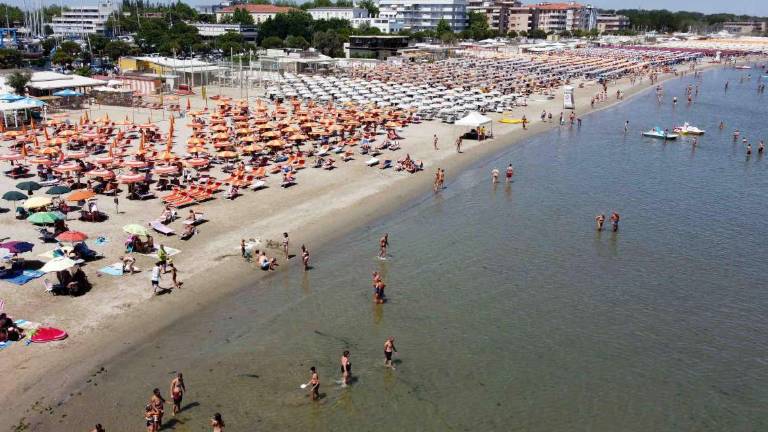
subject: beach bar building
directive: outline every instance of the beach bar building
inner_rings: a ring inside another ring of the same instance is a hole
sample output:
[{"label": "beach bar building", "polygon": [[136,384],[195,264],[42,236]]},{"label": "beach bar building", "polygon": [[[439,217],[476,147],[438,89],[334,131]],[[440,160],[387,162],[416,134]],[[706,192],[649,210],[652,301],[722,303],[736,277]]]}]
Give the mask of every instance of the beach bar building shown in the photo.
[{"label": "beach bar building", "polygon": [[202,85],[208,85],[222,68],[213,64],[196,59],[184,60],[159,56],[136,57],[132,56],[124,56],[117,61],[121,72],[125,74],[130,73],[149,74],[155,78],[162,78],[171,91],[177,89],[180,83],[191,87]]},{"label": "beach bar building", "polygon": [[104,85],[104,81],[77,75],[66,75],[50,71],[33,72],[27,86],[28,93],[32,96],[49,96],[58,91],[68,89],[86,94],[94,87]]}]

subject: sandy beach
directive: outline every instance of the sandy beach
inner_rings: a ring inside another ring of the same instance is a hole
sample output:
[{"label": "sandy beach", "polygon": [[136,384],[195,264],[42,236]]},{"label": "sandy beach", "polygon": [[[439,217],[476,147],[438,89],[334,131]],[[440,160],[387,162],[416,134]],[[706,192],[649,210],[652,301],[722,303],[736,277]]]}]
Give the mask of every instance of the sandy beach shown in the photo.
[{"label": "sandy beach", "polygon": [[[533,96],[526,107],[519,107],[504,116],[518,118],[525,115],[531,123],[526,131],[519,125],[493,123],[494,138],[483,142],[465,141],[460,155],[452,144],[464,129],[436,121],[412,125],[402,130],[402,149],[391,153],[396,159],[407,154],[424,162],[424,172],[413,174],[367,167],[359,154],[350,162],[339,162],[333,171],[306,169],[296,187],[281,189],[276,178],[267,179],[268,189],[244,192],[244,196],[232,202],[220,197],[194,208],[204,213],[209,221],[199,226],[199,233],[186,242],[173,237],[155,236],[156,241],[182,251],[173,258],[184,286],[167,295],[153,296],[149,274],[153,259],[137,254],[138,273],[117,277],[97,273],[98,268],[117,262],[124,249],[122,226],[131,223],[147,224],[164,210],[161,201],[120,201],[119,213],[106,197],[100,198],[99,207],[109,215],[108,221],[96,224],[73,220],[68,222],[70,228],[106,237],[106,245],[93,248],[106,257],[84,268],[95,288],[81,297],[51,296],[45,292],[40,278],[22,286],[0,284],[0,297],[6,301],[6,310],[15,317],[63,328],[71,335],[67,340],[54,344],[28,345],[18,344],[2,351],[4,370],[14,378],[0,382],[5,410],[0,417],[0,428],[26,424],[34,430],[34,417],[48,414],[87,384],[87,378],[98,372],[105,361],[131,349],[132,345],[159,332],[170,331],[176,319],[191,314],[214,299],[227,295],[241,286],[243,280],[259,277],[262,273],[254,264],[243,261],[239,252],[239,239],[260,239],[262,248],[268,240],[278,240],[284,231],[290,234],[292,254],[305,243],[311,251],[368,222],[389,213],[430,190],[435,170],[440,167],[446,170],[449,184],[453,174],[517,142],[549,129],[558,127],[557,118],[562,109],[562,92],[558,91],[553,99]],[[633,85],[625,78],[608,86],[609,100],[590,108],[589,100],[599,90],[596,82],[585,82],[583,88],[575,89],[576,113],[589,128],[588,114],[620,103],[614,95],[618,89],[624,93],[623,101],[652,87],[647,78]],[[93,106],[90,113],[94,118],[107,113],[113,119],[131,118],[154,121],[165,131],[168,127],[168,117],[160,112],[125,108]],[[37,242],[37,231],[28,222],[15,220],[11,212],[3,215],[2,237]],[[178,119],[175,143],[180,149],[192,133],[185,119]],[[294,258],[288,261],[280,260],[279,271],[301,272],[301,260]],[[12,190],[15,182],[5,177],[0,180],[1,190]],[[541,111],[553,112],[554,122],[540,122]],[[191,99],[193,109],[202,108],[204,103],[198,95]],[[439,136],[439,151],[432,148],[432,134]],[[225,88],[222,94],[238,97],[239,91]],[[45,250],[38,246],[30,255],[30,259]],[[675,78],[674,74],[659,76],[659,81]],[[170,225],[180,232],[181,220]],[[717,66],[703,63],[698,70]],[[165,277],[160,285],[169,286],[169,277]],[[629,133],[640,133],[638,124]],[[208,94],[215,94],[220,89],[210,88]],[[488,114],[497,121],[501,114]]]}]

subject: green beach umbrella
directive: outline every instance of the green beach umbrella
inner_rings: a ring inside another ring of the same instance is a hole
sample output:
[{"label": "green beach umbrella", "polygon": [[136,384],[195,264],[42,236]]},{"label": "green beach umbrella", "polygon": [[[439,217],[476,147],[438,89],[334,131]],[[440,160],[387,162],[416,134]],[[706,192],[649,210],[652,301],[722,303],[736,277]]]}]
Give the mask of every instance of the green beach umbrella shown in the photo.
[{"label": "green beach umbrella", "polygon": [[3,193],[2,199],[8,201],[18,201],[25,200],[28,196],[18,191],[9,191],[4,194]]},{"label": "green beach umbrella", "polygon": [[65,215],[60,212],[55,211],[53,212],[38,212],[31,215],[26,220],[34,224],[52,224],[57,221],[65,219]]},{"label": "green beach umbrella", "polygon": [[60,195],[65,194],[71,192],[70,188],[66,186],[58,185],[60,186],[54,186],[50,188],[46,191],[46,194],[53,195]]},{"label": "green beach umbrella", "polygon": [[135,235],[145,236],[149,235],[149,231],[144,226],[136,224],[130,224],[123,227],[123,230],[127,233]]},{"label": "green beach umbrella", "polygon": [[39,183],[32,181],[23,181],[25,182],[21,182],[16,185],[17,188],[28,192],[34,191],[39,189],[42,187]]}]

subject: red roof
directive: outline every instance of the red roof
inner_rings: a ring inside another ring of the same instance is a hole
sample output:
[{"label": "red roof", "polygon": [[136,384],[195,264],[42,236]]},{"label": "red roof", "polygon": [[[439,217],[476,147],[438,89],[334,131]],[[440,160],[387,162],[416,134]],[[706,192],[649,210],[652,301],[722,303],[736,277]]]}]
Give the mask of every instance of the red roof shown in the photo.
[{"label": "red roof", "polygon": [[240,4],[242,5],[231,6],[221,9],[220,13],[234,13],[236,9],[244,9],[251,14],[267,14],[286,13],[296,9],[291,7],[285,7],[272,5],[256,4]]},{"label": "red roof", "polygon": [[526,5],[530,8],[533,8],[545,10],[562,10],[575,9],[579,9],[583,7],[581,4],[575,3],[553,3],[543,2],[545,3],[540,3],[533,5]]}]

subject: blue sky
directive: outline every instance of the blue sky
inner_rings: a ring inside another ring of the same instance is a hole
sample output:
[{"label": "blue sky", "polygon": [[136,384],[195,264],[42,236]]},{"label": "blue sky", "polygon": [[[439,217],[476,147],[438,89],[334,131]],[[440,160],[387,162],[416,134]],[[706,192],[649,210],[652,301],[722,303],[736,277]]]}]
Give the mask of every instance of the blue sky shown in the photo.
[{"label": "blue sky", "polygon": [[617,9],[625,8],[648,9],[686,10],[707,13],[714,13],[723,12],[762,16],[768,16],[768,0],[729,0],[727,1],[719,0],[643,0],[582,0],[583,3],[590,3],[598,7],[604,8]]}]

